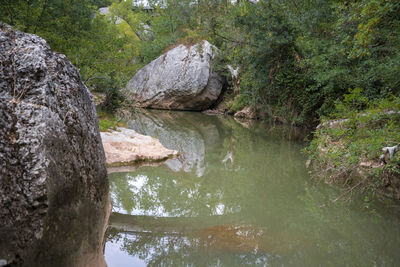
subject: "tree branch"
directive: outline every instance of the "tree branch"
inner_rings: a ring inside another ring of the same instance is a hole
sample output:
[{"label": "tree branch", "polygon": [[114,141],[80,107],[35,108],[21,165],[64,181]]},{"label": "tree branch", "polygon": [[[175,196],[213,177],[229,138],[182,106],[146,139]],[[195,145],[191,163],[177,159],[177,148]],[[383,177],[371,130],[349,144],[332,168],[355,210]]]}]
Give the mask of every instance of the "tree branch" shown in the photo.
[{"label": "tree branch", "polygon": [[247,45],[258,48],[260,47],[256,45],[248,42],[242,41],[231,39],[227,37],[223,36],[219,34],[214,31],[214,34],[219,37],[230,42],[231,42],[243,45]]},{"label": "tree branch", "polygon": [[351,188],[347,190],[342,194],[334,200],[333,199],[332,203],[338,202],[337,201],[345,196],[350,193],[352,193],[352,191],[366,181],[366,179],[364,179],[357,184]]},{"label": "tree branch", "polygon": [[10,7],[10,3],[7,1],[6,0],[6,5],[5,5],[10,16],[10,24],[13,25],[14,25],[14,14],[11,9]]},{"label": "tree branch", "polygon": [[33,33],[36,34],[36,33],[38,26],[42,19],[45,11],[48,5],[48,2],[50,1],[46,0],[43,6],[42,11],[36,23]]}]

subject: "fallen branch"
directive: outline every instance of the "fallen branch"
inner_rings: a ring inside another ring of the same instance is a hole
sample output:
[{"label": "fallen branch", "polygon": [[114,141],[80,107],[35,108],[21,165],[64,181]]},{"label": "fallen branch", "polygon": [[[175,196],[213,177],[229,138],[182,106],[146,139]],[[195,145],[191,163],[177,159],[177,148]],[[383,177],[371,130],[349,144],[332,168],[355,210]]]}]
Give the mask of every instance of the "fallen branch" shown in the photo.
[{"label": "fallen branch", "polygon": [[332,203],[336,203],[337,201],[345,196],[350,193],[352,193],[353,190],[365,182],[366,179],[364,179],[357,184],[351,188],[347,190],[342,194],[334,200],[333,199]]}]

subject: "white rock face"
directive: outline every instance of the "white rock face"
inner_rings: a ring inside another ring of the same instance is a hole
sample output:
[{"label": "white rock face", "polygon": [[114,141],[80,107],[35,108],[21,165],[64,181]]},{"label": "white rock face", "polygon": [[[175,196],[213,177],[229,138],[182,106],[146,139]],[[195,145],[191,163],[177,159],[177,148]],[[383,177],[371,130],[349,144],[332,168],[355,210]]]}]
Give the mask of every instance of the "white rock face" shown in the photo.
[{"label": "white rock face", "polygon": [[177,46],[153,61],[140,70],[129,82],[124,92],[128,100],[129,100],[137,106],[144,107],[162,109],[185,110],[204,110],[213,105],[220,95],[222,90],[222,80],[220,76],[212,71],[211,62],[215,54],[216,48],[206,41],[189,47],[182,45]]},{"label": "white rock face", "polygon": [[161,161],[178,155],[178,151],[167,149],[156,139],[150,136],[142,135],[133,130],[122,128],[118,128],[117,131],[107,132],[102,132],[101,135],[103,145],[105,152],[107,166],[124,166],[133,164],[142,161]]},{"label": "white rock face", "polygon": [[113,17],[112,18],[111,13],[109,9],[111,7],[102,7],[104,8],[99,8],[99,12],[101,15],[105,15],[108,16],[111,21],[114,20],[115,20],[115,24],[119,25],[122,21],[120,17]]}]

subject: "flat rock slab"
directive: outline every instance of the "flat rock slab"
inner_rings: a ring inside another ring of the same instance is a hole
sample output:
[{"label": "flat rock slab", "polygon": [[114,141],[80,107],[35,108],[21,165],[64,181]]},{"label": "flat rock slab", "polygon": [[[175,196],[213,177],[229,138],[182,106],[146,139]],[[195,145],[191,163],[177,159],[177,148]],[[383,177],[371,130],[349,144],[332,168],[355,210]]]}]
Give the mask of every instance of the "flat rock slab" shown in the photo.
[{"label": "flat rock slab", "polygon": [[161,144],[159,140],[149,136],[142,135],[133,130],[124,128],[117,128],[117,131],[107,132],[102,132],[101,135],[103,145],[106,157],[106,163],[108,167],[126,166],[146,161],[147,162],[156,162],[165,160],[177,156],[180,152],[168,149]]}]

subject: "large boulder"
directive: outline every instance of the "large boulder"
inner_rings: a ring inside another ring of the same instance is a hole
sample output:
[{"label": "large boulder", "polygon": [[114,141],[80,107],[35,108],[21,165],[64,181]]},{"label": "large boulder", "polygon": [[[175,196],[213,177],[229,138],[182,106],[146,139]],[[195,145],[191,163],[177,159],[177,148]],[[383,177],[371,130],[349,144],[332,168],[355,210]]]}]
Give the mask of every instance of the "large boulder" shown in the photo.
[{"label": "large boulder", "polygon": [[192,46],[179,45],[153,61],[141,69],[129,82],[124,92],[128,100],[129,100],[137,106],[150,108],[180,110],[205,110],[214,104],[220,96],[223,84],[220,76],[212,70],[211,62],[215,54],[216,48],[206,41]]},{"label": "large boulder", "polygon": [[98,121],[92,96],[81,80],[79,72],[62,54],[54,53],[43,39],[35,35],[20,32],[0,23],[0,212],[0,265],[21,266],[105,266],[104,258],[102,254],[102,242],[108,211],[108,181],[105,163],[105,158],[98,128]]}]

